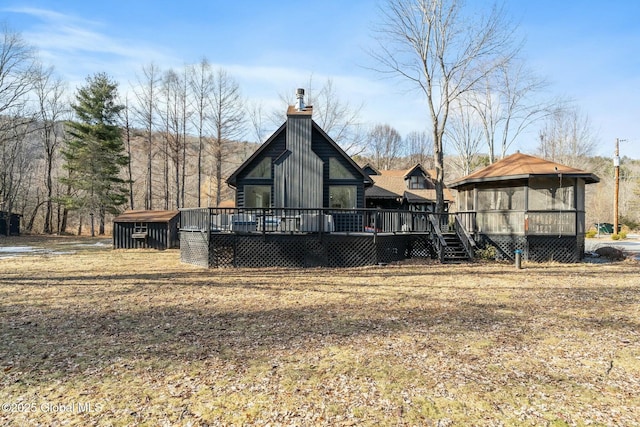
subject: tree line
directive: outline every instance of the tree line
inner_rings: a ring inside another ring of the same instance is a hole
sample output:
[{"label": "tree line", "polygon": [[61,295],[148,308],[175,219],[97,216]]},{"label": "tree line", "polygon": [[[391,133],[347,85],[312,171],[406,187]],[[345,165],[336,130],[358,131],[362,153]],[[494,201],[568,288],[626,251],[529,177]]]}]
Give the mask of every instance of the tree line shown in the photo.
[{"label": "tree line", "polygon": [[[97,218],[101,235],[107,217],[125,209],[174,209],[190,206],[217,206],[234,196],[224,184],[226,178],[284,119],[284,110],[294,93],[281,95],[281,111],[265,111],[262,105],[246,101],[237,82],[226,70],[212,66],[206,59],[179,69],[163,70],[153,63],[142,66],[125,94],[105,72],[88,76],[84,86],[71,93],[53,69],[40,64],[37,53],[19,34],[3,26],[0,50],[0,211],[22,213],[25,230],[65,234],[73,223],[79,233],[89,219]],[[503,9],[493,7],[485,15],[470,13],[459,0],[389,0],[381,9],[381,23],[375,34],[380,44],[370,53],[380,66],[376,71],[406,80],[425,103],[425,127],[403,136],[389,123],[368,124],[361,117],[362,107],[340,99],[330,78],[318,86],[311,77],[307,85],[308,103],[314,105],[314,120],[342,147],[361,164],[369,163],[379,169],[408,168],[418,163],[434,171],[438,204],[442,210],[444,181],[465,175],[506,155],[517,138],[535,125],[539,130],[532,154],[583,169],[597,142],[588,117],[568,101],[547,96],[546,80],[532,72],[520,55],[521,45]]]}]

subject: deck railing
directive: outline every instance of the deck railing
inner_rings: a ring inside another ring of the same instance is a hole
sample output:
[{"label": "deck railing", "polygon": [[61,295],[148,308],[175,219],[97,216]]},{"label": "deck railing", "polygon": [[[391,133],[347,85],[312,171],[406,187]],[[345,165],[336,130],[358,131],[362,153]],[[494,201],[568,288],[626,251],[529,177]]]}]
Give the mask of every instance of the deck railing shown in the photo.
[{"label": "deck railing", "polygon": [[251,233],[375,233],[428,233],[430,229],[427,212],[374,209],[346,209],[324,208],[318,209],[296,208],[188,208],[181,210],[181,229],[186,231]]}]

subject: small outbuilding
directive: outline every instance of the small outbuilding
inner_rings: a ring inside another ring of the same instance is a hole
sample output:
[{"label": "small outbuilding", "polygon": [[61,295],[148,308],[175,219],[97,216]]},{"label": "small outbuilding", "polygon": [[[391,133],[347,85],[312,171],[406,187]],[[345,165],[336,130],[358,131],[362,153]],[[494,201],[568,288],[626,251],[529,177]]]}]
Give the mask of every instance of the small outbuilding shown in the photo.
[{"label": "small outbuilding", "polygon": [[592,173],[521,153],[516,153],[469,175],[450,183],[448,187],[458,190],[458,213],[465,227],[482,244],[496,247],[498,258],[513,259],[516,250],[521,251],[525,259],[539,262],[551,260],[562,262],[578,262],[583,258],[585,242],[585,185],[599,182],[599,178]]},{"label": "small outbuilding", "polygon": [[21,215],[4,211],[0,211],[0,235],[20,235],[20,223]]},{"label": "small outbuilding", "polygon": [[179,247],[179,234],[180,212],[176,211],[134,210],[125,212],[114,219],[113,230],[113,245],[114,249],[148,248],[161,250]]}]

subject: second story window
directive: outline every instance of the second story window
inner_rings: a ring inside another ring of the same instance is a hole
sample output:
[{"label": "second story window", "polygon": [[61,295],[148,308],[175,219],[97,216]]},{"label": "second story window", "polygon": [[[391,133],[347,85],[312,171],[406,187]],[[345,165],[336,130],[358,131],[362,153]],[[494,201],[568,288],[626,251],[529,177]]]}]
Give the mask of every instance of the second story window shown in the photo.
[{"label": "second story window", "polygon": [[410,176],[408,182],[408,188],[411,189],[422,189],[426,188],[426,181],[424,177],[422,176]]},{"label": "second story window", "polygon": [[271,178],[271,158],[266,157],[260,161],[254,168],[254,169],[249,172],[247,176],[249,178],[260,178],[267,179]]},{"label": "second story window", "polygon": [[329,179],[355,179],[355,177],[349,172],[345,166],[340,163],[338,159],[334,158],[329,158]]}]

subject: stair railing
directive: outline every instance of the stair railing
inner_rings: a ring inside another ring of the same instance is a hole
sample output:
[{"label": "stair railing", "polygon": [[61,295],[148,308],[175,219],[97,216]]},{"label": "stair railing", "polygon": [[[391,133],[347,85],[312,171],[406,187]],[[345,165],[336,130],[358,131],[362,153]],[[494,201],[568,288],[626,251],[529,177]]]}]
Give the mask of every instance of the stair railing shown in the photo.
[{"label": "stair railing", "polygon": [[466,252],[470,259],[473,259],[476,246],[477,246],[473,238],[466,228],[462,224],[458,215],[456,214],[454,217],[454,228],[457,235],[459,239],[463,245]]},{"label": "stair railing", "polygon": [[441,231],[439,222],[433,214],[429,214],[428,217],[431,227],[429,235],[431,240],[435,246],[439,261],[442,263],[444,262],[445,254],[445,249],[447,245],[445,238]]}]

